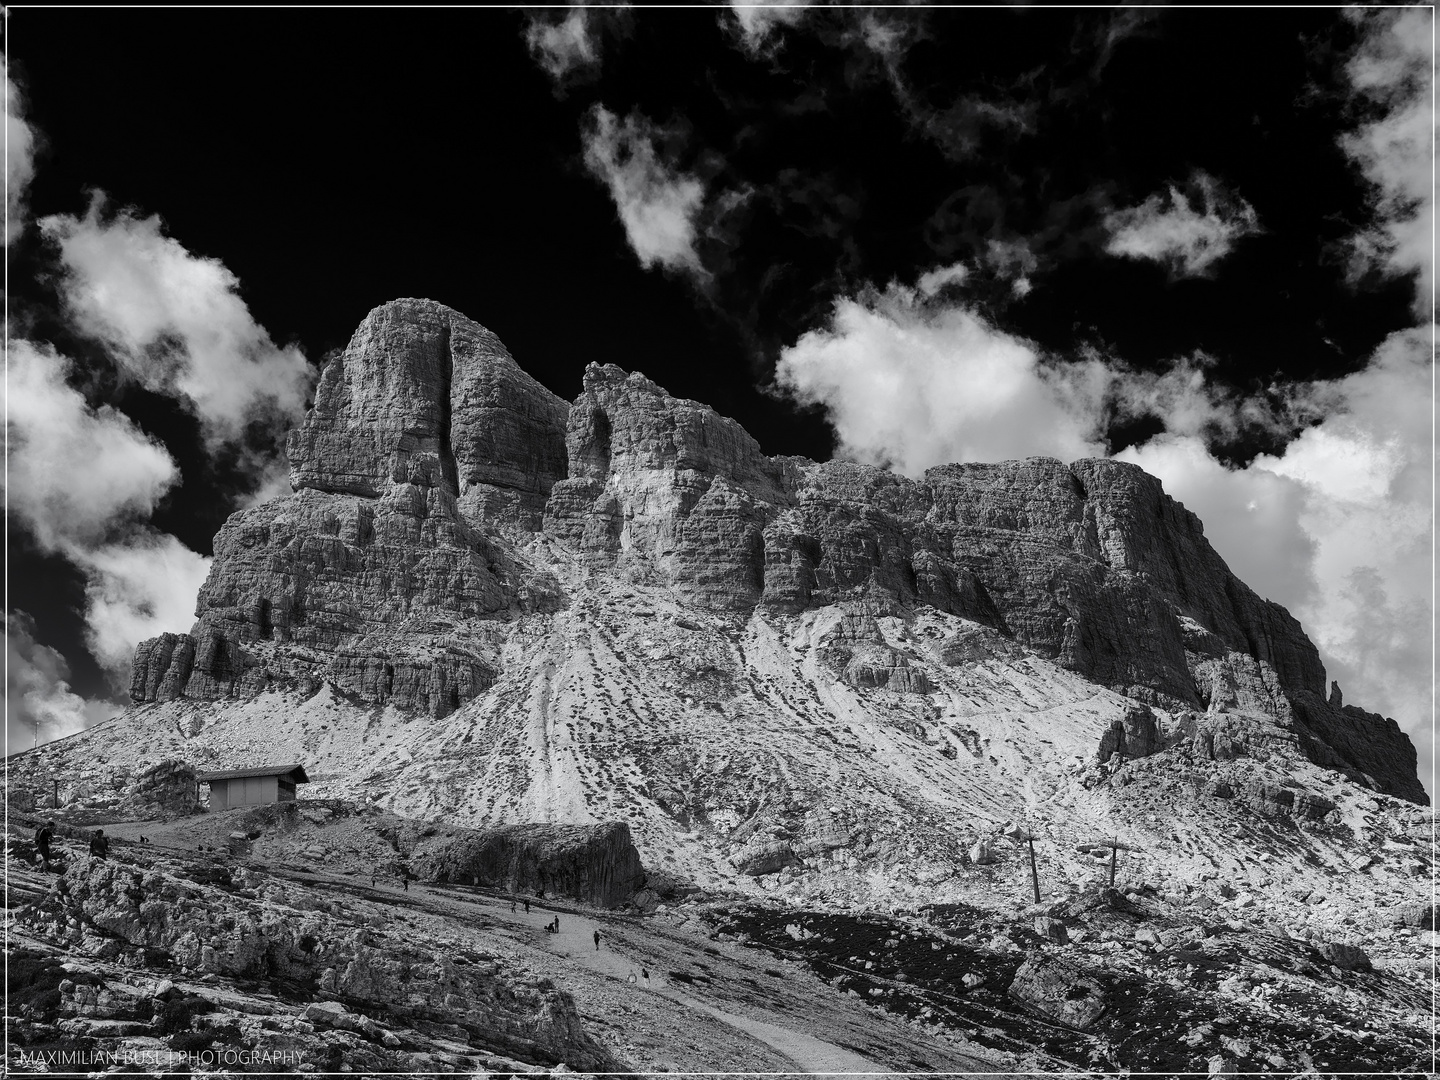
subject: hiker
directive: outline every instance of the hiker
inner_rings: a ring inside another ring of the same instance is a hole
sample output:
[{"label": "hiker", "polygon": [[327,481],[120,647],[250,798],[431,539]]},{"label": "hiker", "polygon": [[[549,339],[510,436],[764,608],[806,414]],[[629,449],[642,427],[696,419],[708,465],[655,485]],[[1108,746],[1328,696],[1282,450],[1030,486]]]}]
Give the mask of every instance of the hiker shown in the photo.
[{"label": "hiker", "polygon": [[558,934],[559,930],[559,918],[557,913],[554,919],[555,932]]},{"label": "hiker", "polygon": [[516,899],[512,897],[511,905],[510,909],[512,913],[516,913],[517,903]]},{"label": "hiker", "polygon": [[48,822],[43,824],[36,831],[34,838],[35,847],[42,860],[44,872],[49,873],[51,856],[50,845],[54,830]]},{"label": "hiker", "polygon": [[90,842],[90,853],[92,857],[96,857],[102,859],[106,859],[108,855],[109,839],[103,835],[103,829],[97,828],[92,835]]},{"label": "hiker", "polygon": [[648,986],[650,977],[647,968],[642,967],[641,973],[646,985]]},{"label": "hiker", "polygon": [[524,901],[524,912],[529,915],[530,912],[530,903],[527,897]]},{"label": "hiker", "polygon": [[599,931],[597,928],[593,934],[595,949],[598,952],[600,945],[600,940],[601,936]]}]

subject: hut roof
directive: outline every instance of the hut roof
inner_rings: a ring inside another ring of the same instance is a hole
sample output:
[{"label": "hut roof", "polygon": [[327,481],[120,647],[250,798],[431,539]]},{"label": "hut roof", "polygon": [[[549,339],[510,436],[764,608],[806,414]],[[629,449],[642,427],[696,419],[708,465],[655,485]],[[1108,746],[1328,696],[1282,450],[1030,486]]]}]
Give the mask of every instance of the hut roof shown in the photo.
[{"label": "hut roof", "polygon": [[208,772],[198,774],[198,780],[205,782],[242,778],[276,776],[293,777],[294,783],[306,783],[310,782],[302,765],[298,763],[283,765],[267,766]]}]

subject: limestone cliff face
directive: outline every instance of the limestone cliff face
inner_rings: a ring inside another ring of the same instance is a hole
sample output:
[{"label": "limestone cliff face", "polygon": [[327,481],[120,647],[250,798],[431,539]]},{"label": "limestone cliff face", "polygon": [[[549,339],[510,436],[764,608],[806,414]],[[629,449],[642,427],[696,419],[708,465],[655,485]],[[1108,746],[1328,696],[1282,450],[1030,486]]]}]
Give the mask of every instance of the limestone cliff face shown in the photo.
[{"label": "limestone cliff face", "polygon": [[534,528],[549,488],[563,472],[566,405],[518,368],[493,333],[432,301],[402,300],[381,306],[369,314],[343,352],[325,368],[311,413],[289,439],[294,495],[233,515],[216,538],[214,567],[198,598],[197,623],[188,635],[162,635],[137,649],[131,693],[135,701],[248,696],[275,685],[332,685],[368,704],[394,703],[441,717],[490,686],[495,674],[485,618],[544,606],[556,599],[549,579],[516,564],[495,530]]},{"label": "limestone cliff face", "polygon": [[[1392,723],[1324,700],[1324,668],[1296,620],[1234,577],[1205,539],[1201,522],[1137,467],[1103,459],[1064,463],[1049,459],[941,466],[916,481],[860,464],[768,457],[738,424],[614,366],[589,366],[580,396],[569,406],[525,374],[491,332],[434,301],[401,300],[374,309],[322,375],[314,408],[289,441],[294,495],[232,516],[216,539],[216,560],[189,635],[164,635],[137,648],[131,697],[137,702],[253,695],[270,686],[316,688],[325,681],[359,701],[443,716],[489,689],[498,675],[504,626],[527,612],[564,607],[557,557],[597,575],[663,587],[697,611],[793,613],[840,603],[864,614],[902,615],[926,606],[989,627],[996,637],[1147,705],[1175,712],[1260,715],[1286,726],[1311,761],[1342,769],[1383,790],[1423,800],[1410,743]],[[829,669],[851,685],[924,696],[933,684],[923,668],[864,634],[826,645]]]}]

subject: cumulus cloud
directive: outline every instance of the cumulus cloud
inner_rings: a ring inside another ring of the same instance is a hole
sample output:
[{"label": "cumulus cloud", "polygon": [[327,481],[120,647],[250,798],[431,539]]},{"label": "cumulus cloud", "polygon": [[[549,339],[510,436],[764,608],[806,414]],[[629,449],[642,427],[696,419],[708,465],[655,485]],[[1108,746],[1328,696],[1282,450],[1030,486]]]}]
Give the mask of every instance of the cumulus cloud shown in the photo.
[{"label": "cumulus cloud", "polygon": [[589,9],[583,6],[570,8],[564,19],[558,22],[549,21],[538,14],[533,15],[525,31],[525,39],[533,58],[557,83],[563,83],[574,73],[594,68],[600,62],[600,50],[591,33]]},{"label": "cumulus cloud", "polygon": [[68,545],[89,546],[99,542],[117,522],[147,517],[179,477],[176,465],[165,448],[144,434],[127,417],[107,405],[91,410],[81,395],[66,383],[72,363],[49,347],[13,339],[7,358],[8,507],[47,550],[59,550]]},{"label": "cumulus cloud", "polygon": [[1098,420],[1105,387],[1081,367],[1061,375],[1043,362],[1033,344],[1002,331],[964,306],[926,302],[918,291],[894,283],[886,289],[836,301],[828,326],[808,332],[783,352],[776,373],[777,386],[804,404],[823,404],[836,431],[842,455],[917,476],[938,463],[1047,454],[1069,460],[1104,452]]},{"label": "cumulus cloud", "polygon": [[[1428,331],[1393,335],[1360,372],[1338,381],[1281,385],[1248,397],[1209,382],[1210,359],[1202,354],[1178,358],[1167,370],[1142,372],[1093,352],[1066,359],[1042,356],[1034,344],[1001,330],[959,301],[894,283],[836,302],[829,322],[781,352],[776,384],[798,402],[823,405],[838,436],[840,455],[917,476],[932,466],[954,461],[989,461],[1043,454],[1067,460],[1106,454],[1104,432],[1116,420],[1152,415],[1166,426],[1162,433],[1117,455],[1159,476],[1168,492],[1200,516],[1212,544],[1240,578],[1299,617],[1349,702],[1396,718],[1416,742],[1424,761],[1430,754],[1429,576],[1432,541],[1430,471],[1430,364]],[[1211,451],[1216,442],[1261,431],[1287,436],[1301,429],[1280,455],[1261,455],[1244,468],[1228,467]]]},{"label": "cumulus cloud", "polygon": [[1184,188],[1172,185],[1165,194],[1153,194],[1139,206],[1110,212],[1103,223],[1109,235],[1105,250],[1112,255],[1157,262],[1166,267],[1174,278],[1205,276],[1239,239],[1261,231],[1256,213],[1247,202],[1227,192],[1214,178],[1198,170]]},{"label": "cumulus cloud", "polygon": [[6,158],[6,229],[7,243],[12,242],[24,228],[26,190],[34,173],[34,157],[37,146],[35,130],[24,119],[24,103],[19,88],[10,76],[8,62],[0,58],[5,70]]},{"label": "cumulus cloud", "polygon": [[668,133],[642,115],[633,112],[622,121],[598,104],[590,112],[582,132],[585,165],[609,188],[631,247],[645,268],[657,266],[703,279],[707,276],[696,249],[698,216],[705,201],[705,185],[701,180],[674,167],[657,153],[655,144]]},{"label": "cumulus cloud", "polygon": [[211,562],[145,522],[178,478],[178,469],[167,451],[110,406],[91,407],[67,381],[72,363],[49,347],[17,339],[11,342],[7,362],[8,509],[46,551],[64,556],[86,576],[87,645],[117,683],[124,683],[135,643],[164,629],[186,629],[193,619],[195,598]]},{"label": "cumulus cloud", "polygon": [[7,753],[17,752],[33,745],[68,736],[118,713],[125,707],[120,702],[107,700],[88,700],[72,692],[69,685],[70,673],[67,663],[57,651],[36,641],[34,620],[28,613],[18,610],[7,616],[6,667]]},{"label": "cumulus cloud", "polygon": [[126,209],[108,213],[102,196],[96,196],[84,217],[57,215],[40,220],[41,232],[56,245],[62,270],[59,288],[74,328],[106,345],[118,365],[150,389],[179,398],[193,408],[212,447],[240,442],[252,423],[279,431],[302,418],[314,375],[298,347],[277,347],[263,327],[257,324],[240,296],[238,279],[219,260],[194,255],[164,232],[159,216],[141,217]]},{"label": "cumulus cloud", "polygon": [[1362,26],[1361,42],[1345,69],[1353,90],[1378,116],[1342,138],[1340,143],[1374,186],[1373,208],[1378,223],[1355,239],[1357,268],[1376,267],[1398,275],[1417,276],[1416,314],[1428,320],[1433,296],[1432,246],[1434,225],[1432,39],[1433,9],[1418,7],[1367,11],[1353,10],[1348,14]]},{"label": "cumulus cloud", "polygon": [[730,0],[730,10],[743,48],[752,55],[761,55],[774,48],[771,37],[778,27],[797,25],[803,17],[805,10],[810,4],[809,0]]},{"label": "cumulus cloud", "polygon": [[86,573],[87,620],[86,643],[92,654],[122,685],[126,684],[136,644],[164,632],[187,632],[194,621],[197,595],[210,570],[212,559],[196,554],[171,535],[147,528],[138,530],[122,541],[67,553]]}]

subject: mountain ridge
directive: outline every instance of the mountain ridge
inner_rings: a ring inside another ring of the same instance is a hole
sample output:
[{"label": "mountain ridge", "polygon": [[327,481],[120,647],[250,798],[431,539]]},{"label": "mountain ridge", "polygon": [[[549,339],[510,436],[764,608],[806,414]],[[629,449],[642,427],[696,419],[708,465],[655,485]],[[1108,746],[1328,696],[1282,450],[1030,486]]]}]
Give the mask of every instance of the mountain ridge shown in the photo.
[{"label": "mountain ridge", "polygon": [[[1235,578],[1204,539],[1202,523],[1136,466],[1106,460],[1013,462],[940,466],[915,482],[866,465],[767,457],[738,424],[696,403],[673,398],[644,376],[592,363],[571,406],[527,376],[490,331],[433,301],[401,300],[375,308],[322,376],[314,408],[289,439],[293,496],[233,516],[216,539],[216,566],[200,595],[195,629],[140,644],[134,667],[133,700],[212,699],[326,678],[374,705],[392,700],[442,716],[494,685],[494,659],[474,633],[445,622],[504,617],[566,603],[552,575],[507,540],[545,536],[576,552],[591,570],[658,580],[703,610],[799,612],[828,603],[857,601],[889,613],[926,605],[994,627],[1039,655],[1137,700],[1169,709],[1256,712],[1295,726],[1312,761],[1348,771],[1367,786],[1416,798],[1413,750],[1392,721],[1326,700],[1319,655],[1291,615]],[[278,665],[257,665],[254,647],[275,640]],[[357,586],[380,605],[377,613],[357,609]]]}]

